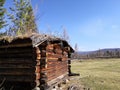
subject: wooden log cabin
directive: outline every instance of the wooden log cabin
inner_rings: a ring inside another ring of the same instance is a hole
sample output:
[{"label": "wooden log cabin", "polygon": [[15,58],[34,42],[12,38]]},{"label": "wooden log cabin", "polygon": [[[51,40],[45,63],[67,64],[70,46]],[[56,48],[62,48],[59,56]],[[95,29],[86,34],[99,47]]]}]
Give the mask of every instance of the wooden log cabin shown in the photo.
[{"label": "wooden log cabin", "polygon": [[54,85],[62,80],[66,79],[71,72],[70,69],[70,56],[73,51],[74,53],[74,51],[67,41],[64,40],[53,36],[36,34],[32,34],[27,36],[9,37],[5,37],[0,39],[0,83],[3,83],[4,81],[4,85],[3,86],[9,90],[11,89],[9,88],[13,88],[12,90],[30,90],[34,88],[40,88],[40,90],[45,90],[49,89],[52,85]]}]

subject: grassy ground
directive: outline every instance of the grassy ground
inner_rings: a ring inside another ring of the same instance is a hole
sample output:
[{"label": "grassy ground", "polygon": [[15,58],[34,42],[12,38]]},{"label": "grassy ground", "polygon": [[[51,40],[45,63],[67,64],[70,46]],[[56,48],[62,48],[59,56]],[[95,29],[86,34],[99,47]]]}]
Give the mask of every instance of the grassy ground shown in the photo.
[{"label": "grassy ground", "polygon": [[80,73],[80,76],[75,78],[78,80],[73,80],[76,82],[83,85],[87,88],[90,88],[90,90],[120,90],[120,59],[100,59],[96,60],[91,60],[77,61],[73,61],[72,64],[72,72],[79,73]]}]

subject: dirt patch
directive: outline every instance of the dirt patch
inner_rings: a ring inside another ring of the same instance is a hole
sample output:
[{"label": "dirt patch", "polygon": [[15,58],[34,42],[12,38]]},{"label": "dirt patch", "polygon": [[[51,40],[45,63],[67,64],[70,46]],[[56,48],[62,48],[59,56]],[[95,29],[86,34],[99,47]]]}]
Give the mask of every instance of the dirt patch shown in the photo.
[{"label": "dirt patch", "polygon": [[80,77],[78,76],[72,76],[68,79],[70,80],[64,85],[62,90],[86,90],[83,85],[82,85],[80,81]]}]

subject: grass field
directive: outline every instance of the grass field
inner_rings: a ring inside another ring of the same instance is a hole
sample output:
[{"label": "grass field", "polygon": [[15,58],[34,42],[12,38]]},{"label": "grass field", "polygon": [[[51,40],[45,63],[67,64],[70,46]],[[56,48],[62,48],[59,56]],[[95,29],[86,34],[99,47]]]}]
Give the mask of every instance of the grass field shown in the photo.
[{"label": "grass field", "polygon": [[79,73],[80,73],[80,75],[77,80],[74,81],[76,81],[83,85],[87,88],[90,88],[90,90],[120,90],[120,59],[99,59],[97,60],[90,60],[74,61],[72,63],[72,72]]}]

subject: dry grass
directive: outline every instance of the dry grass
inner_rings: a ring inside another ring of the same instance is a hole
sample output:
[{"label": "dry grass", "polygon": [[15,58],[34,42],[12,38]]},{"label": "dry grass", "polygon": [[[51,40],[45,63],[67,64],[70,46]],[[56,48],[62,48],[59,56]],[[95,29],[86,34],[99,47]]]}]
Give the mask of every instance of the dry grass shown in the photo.
[{"label": "dry grass", "polygon": [[76,61],[72,62],[72,72],[80,73],[80,75],[77,80],[74,80],[78,83],[83,85],[87,88],[90,88],[90,90],[120,90],[120,59],[101,59],[103,60],[97,59],[99,60],[88,60]]}]

